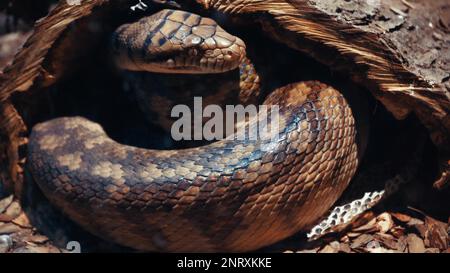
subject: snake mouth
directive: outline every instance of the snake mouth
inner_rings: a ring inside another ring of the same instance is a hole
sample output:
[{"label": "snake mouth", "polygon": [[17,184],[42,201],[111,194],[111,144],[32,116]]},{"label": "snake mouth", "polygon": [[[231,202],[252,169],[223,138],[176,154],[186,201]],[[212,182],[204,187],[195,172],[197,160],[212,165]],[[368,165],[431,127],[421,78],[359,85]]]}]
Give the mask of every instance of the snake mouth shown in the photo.
[{"label": "snake mouth", "polygon": [[240,55],[229,53],[225,57],[216,59],[217,58],[210,58],[187,55],[180,55],[172,57],[163,56],[155,57],[151,60],[139,60],[133,59],[133,64],[123,68],[127,70],[169,74],[216,74],[231,71],[237,69],[240,65],[245,56],[246,55]]},{"label": "snake mouth", "polygon": [[191,65],[189,66],[185,66],[167,67],[163,67],[155,68],[152,72],[160,73],[175,74],[203,74],[220,73],[224,71],[205,70],[197,66],[193,66]]},{"label": "snake mouth", "polygon": [[218,74],[237,69],[237,65],[230,68],[226,68],[214,66],[210,67],[206,67],[199,65],[179,65],[171,66],[164,63],[156,63],[152,64],[146,65],[142,69],[148,72],[158,73],[171,74]]}]

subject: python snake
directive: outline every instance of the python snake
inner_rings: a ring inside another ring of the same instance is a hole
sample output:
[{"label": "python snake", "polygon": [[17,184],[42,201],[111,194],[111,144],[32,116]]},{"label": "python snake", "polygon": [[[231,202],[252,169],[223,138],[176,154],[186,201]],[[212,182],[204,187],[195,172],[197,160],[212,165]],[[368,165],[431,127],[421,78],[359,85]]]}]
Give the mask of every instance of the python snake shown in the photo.
[{"label": "python snake", "polygon": [[[341,93],[329,86],[315,81],[293,83],[274,90],[264,101],[265,105],[278,105],[280,116],[279,139],[238,140],[231,137],[200,147],[177,150],[152,150],[123,145],[109,138],[100,125],[81,117],[63,117],[37,124],[32,130],[29,140],[28,169],[48,199],[83,228],[105,239],[140,250],[151,251],[228,251],[237,252],[254,250],[279,241],[314,224],[333,204],[346,188],[358,165],[355,122],[351,109]],[[183,11],[164,10],[136,22],[120,26],[113,34],[112,53],[117,65],[123,70],[165,73],[221,73],[241,67],[241,91],[244,95],[255,85],[249,84],[243,68],[250,66],[242,40],[226,32],[213,20]]]}]

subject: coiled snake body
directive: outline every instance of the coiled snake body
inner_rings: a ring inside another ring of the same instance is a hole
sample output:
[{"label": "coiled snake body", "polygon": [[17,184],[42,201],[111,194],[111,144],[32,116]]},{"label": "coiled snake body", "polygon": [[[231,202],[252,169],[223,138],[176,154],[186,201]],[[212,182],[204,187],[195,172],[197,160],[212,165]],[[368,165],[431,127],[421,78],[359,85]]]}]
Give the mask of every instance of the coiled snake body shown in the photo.
[{"label": "coiled snake body", "polygon": [[[343,96],[336,90],[318,82],[298,82],[274,90],[263,103],[267,105],[280,105],[279,139],[241,140],[227,138],[205,146],[181,150],[150,150],[123,145],[110,139],[98,124],[79,117],[59,118],[36,125],[32,131],[29,143],[28,169],[46,196],[72,219],[91,232],[109,240],[141,250],[172,251],[245,251],[257,249],[280,240],[314,224],[332,205],[347,186],[358,165],[355,124],[351,110]],[[242,40],[227,33],[212,20],[182,11],[164,10],[138,22],[121,26],[113,35],[113,55],[119,67],[126,70],[171,73],[220,73],[250,64],[245,57],[245,45]],[[241,77],[241,93],[249,92],[245,77]]]}]

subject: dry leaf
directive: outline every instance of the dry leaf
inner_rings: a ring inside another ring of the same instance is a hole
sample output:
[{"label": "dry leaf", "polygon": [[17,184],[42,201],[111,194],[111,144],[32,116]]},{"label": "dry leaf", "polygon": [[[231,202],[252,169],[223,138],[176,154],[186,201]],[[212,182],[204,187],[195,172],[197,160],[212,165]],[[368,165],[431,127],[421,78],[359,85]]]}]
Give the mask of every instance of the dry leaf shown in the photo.
[{"label": "dry leaf", "polygon": [[1,200],[0,201],[0,214],[4,212],[9,205],[10,205],[13,200],[13,195],[9,195],[11,196],[5,198]]},{"label": "dry leaf", "polygon": [[319,249],[320,248],[315,248],[313,249],[308,249],[296,251],[296,253],[317,253]]},{"label": "dry leaf", "polygon": [[14,218],[18,217],[22,211],[21,208],[20,204],[16,201],[13,201],[6,210],[5,214],[6,214]]},{"label": "dry leaf", "polygon": [[440,252],[439,248],[427,248],[426,250],[425,248],[425,253],[440,253]]},{"label": "dry leaf", "polygon": [[0,214],[0,222],[10,222],[15,218],[6,214]]},{"label": "dry leaf", "polygon": [[375,233],[375,238],[376,238],[385,246],[390,249],[397,250],[398,250],[398,242],[394,236],[388,234],[382,233],[377,233],[376,235]]},{"label": "dry leaf", "polygon": [[350,241],[350,239],[348,235],[345,235],[339,240],[344,243],[349,243]]},{"label": "dry leaf", "polygon": [[408,223],[411,219],[412,217],[408,215],[402,213],[396,212],[392,212],[391,215],[397,220],[403,223]]},{"label": "dry leaf", "polygon": [[382,247],[378,241],[374,240],[374,241],[369,242],[366,246],[365,250],[368,252],[373,253],[395,253],[395,251],[387,249]]},{"label": "dry leaf", "polygon": [[376,225],[379,232],[384,233],[388,232],[394,225],[394,223],[390,214],[388,213],[383,213],[376,218],[377,222]]},{"label": "dry leaf", "polygon": [[345,253],[352,253],[352,251],[349,245],[345,243],[341,243],[339,246],[339,251]]},{"label": "dry leaf", "polygon": [[393,235],[397,238],[399,238],[405,235],[405,228],[399,226],[395,226],[397,227],[392,228],[390,232]]},{"label": "dry leaf", "polygon": [[337,250],[331,246],[330,245],[326,245],[323,249],[318,252],[321,253],[336,253],[339,251]]},{"label": "dry leaf", "polygon": [[361,234],[362,233],[354,232],[350,232],[346,234],[348,238],[351,238],[349,239],[359,237]]},{"label": "dry leaf", "polygon": [[12,252],[16,253],[60,253],[61,251],[55,247],[51,246],[36,246],[28,245],[17,249]]},{"label": "dry leaf", "polygon": [[48,237],[41,235],[33,235],[27,238],[27,240],[28,240],[35,243],[40,244],[47,242],[49,240]]},{"label": "dry leaf", "polygon": [[14,224],[10,223],[5,223],[7,224],[0,225],[0,235],[3,234],[9,234],[17,232],[21,230],[22,229]]},{"label": "dry leaf", "polygon": [[411,218],[410,221],[408,221],[407,225],[410,226],[420,225],[424,224],[424,221],[421,220],[416,218]]},{"label": "dry leaf", "polygon": [[406,252],[407,250],[407,237],[405,236],[403,236],[399,238],[397,242],[397,251],[402,252]]},{"label": "dry leaf", "polygon": [[376,227],[377,222],[377,218],[374,218],[370,220],[370,221],[363,225],[356,228],[352,229],[352,232],[364,233],[368,233],[377,231],[377,225]]},{"label": "dry leaf", "polygon": [[414,227],[419,233],[422,238],[425,238],[426,236],[427,230],[427,226],[424,224],[420,224],[418,225],[414,225]]},{"label": "dry leaf", "polygon": [[447,229],[447,224],[427,216],[425,219],[427,230],[424,237],[425,245],[432,248],[437,248],[441,250],[445,250],[448,246],[449,245],[449,241]]},{"label": "dry leaf", "polygon": [[363,234],[357,238],[352,242],[351,247],[353,249],[358,248],[362,246],[367,244],[369,242],[373,240],[373,236],[368,234]]},{"label": "dry leaf", "polygon": [[424,253],[425,251],[425,246],[423,240],[415,234],[413,233],[407,235],[407,239],[408,249],[410,253]]},{"label": "dry leaf", "polygon": [[26,228],[31,228],[32,226],[27,216],[23,211],[17,218],[15,218],[12,222],[21,227]]}]

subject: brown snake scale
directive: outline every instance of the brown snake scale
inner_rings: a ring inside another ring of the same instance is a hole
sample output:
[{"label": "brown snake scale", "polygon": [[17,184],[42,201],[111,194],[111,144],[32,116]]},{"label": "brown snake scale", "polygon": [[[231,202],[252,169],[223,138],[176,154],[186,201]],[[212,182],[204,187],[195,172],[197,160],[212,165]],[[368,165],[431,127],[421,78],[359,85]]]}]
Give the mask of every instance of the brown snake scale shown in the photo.
[{"label": "brown snake scale", "polygon": [[[318,82],[298,82],[276,89],[263,102],[267,105],[280,105],[280,139],[259,141],[224,139],[201,147],[179,150],[150,150],[123,145],[109,138],[99,125],[81,117],[59,118],[36,125],[30,134],[28,168],[34,179],[51,202],[61,209],[73,220],[89,231],[103,238],[140,250],[173,251],[249,251],[274,243],[314,224],[333,204],[346,188],[358,165],[355,123],[351,110],[343,96],[333,88]],[[245,46],[241,40],[225,32],[213,21],[187,12],[164,10],[137,23],[121,26],[113,37],[113,53],[119,67],[129,70],[186,73],[196,66],[196,73],[219,73],[231,70],[248,61],[245,57]],[[246,92],[246,84],[241,85],[242,92]]]}]

